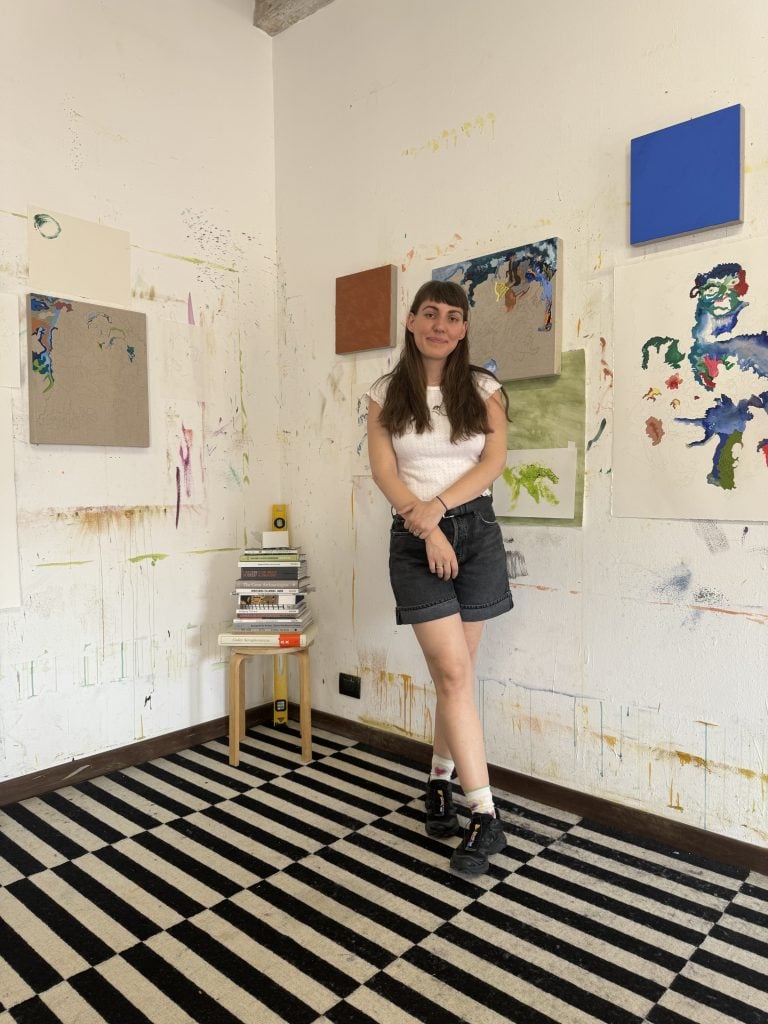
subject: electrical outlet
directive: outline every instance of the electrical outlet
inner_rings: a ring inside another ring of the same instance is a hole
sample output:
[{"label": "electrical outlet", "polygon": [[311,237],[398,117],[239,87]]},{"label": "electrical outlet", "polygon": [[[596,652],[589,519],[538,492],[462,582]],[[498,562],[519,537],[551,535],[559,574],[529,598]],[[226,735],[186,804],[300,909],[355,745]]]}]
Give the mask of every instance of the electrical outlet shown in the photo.
[{"label": "electrical outlet", "polygon": [[361,678],[360,676],[339,672],[339,693],[343,695],[359,699],[361,690]]}]

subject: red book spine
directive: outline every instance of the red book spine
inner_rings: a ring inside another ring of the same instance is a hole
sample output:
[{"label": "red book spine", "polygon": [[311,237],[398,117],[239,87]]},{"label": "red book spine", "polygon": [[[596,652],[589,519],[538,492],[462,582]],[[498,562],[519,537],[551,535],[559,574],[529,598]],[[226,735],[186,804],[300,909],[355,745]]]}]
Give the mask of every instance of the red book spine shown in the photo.
[{"label": "red book spine", "polygon": [[279,634],[279,647],[297,647],[302,646],[300,642],[301,638],[301,634]]}]

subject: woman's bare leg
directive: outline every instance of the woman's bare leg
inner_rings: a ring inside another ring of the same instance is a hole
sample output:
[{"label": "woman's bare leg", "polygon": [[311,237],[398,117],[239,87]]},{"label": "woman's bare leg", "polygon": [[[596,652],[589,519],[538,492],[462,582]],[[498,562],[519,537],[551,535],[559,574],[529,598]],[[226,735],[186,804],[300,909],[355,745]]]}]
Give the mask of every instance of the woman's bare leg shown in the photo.
[{"label": "woman's bare leg", "polygon": [[464,623],[458,614],[425,623],[413,624],[414,632],[421,647],[436,689],[437,701],[434,735],[434,752],[454,760],[462,789],[466,792],[489,786],[488,774],[482,729],[475,698],[475,666],[478,647],[483,628],[483,622]]}]

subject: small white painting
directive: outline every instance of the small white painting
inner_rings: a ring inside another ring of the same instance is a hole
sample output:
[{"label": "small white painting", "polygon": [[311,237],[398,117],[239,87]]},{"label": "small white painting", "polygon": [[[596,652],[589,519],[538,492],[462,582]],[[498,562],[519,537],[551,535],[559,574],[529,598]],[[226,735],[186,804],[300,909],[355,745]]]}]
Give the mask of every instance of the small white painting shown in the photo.
[{"label": "small white painting", "polygon": [[506,468],[493,485],[494,510],[497,516],[517,518],[569,519],[574,517],[576,486],[577,450],[574,441],[565,448],[511,450],[507,452]]},{"label": "small white painting", "polygon": [[95,299],[102,303],[131,307],[130,254],[130,238],[128,232],[39,207],[29,206],[28,213],[29,289],[47,295],[59,295]]}]

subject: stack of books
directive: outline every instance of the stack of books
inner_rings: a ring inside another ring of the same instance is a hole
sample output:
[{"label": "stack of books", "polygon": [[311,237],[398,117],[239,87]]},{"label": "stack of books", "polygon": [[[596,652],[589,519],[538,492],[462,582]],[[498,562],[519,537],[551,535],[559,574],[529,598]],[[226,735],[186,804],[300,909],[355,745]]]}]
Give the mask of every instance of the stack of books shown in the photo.
[{"label": "stack of books", "polygon": [[306,646],[312,639],[312,613],[306,601],[306,594],[311,590],[306,557],[299,548],[276,547],[272,548],[249,548],[242,551],[238,562],[239,576],[235,585],[236,608],[231,631],[219,635],[218,641],[221,646],[259,646],[292,647]]}]

